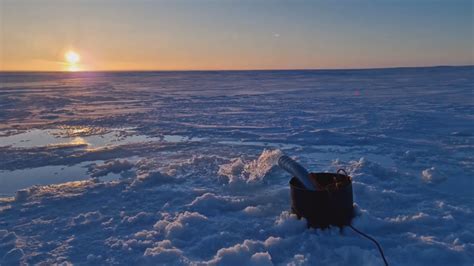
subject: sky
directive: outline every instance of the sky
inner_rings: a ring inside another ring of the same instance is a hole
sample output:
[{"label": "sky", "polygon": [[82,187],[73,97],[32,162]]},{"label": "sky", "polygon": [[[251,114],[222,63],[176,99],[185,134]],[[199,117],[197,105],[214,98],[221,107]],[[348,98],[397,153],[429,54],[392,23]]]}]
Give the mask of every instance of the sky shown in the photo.
[{"label": "sky", "polygon": [[[337,1],[271,0],[147,0],[0,0],[0,71],[128,70],[222,70],[245,69],[316,69],[451,65],[474,65],[473,24],[474,0],[344,0]],[[64,55],[72,51],[77,55],[76,62],[68,62]]]}]

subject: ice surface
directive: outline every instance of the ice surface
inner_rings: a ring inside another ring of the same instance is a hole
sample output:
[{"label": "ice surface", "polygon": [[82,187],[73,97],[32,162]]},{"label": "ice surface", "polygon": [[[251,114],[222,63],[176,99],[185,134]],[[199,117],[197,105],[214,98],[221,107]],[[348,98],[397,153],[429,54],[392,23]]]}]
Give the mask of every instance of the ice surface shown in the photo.
[{"label": "ice surface", "polygon": [[0,73],[0,195],[0,265],[69,263],[92,265],[112,264],[125,265],[349,265],[381,265],[382,261],[374,245],[348,229],[313,230],[290,213],[288,175],[276,167],[273,160],[282,152],[294,157],[311,171],[333,171],[344,167],[352,176],[357,215],[352,224],[381,242],[390,265],[472,265],[474,256],[473,178],[474,174],[473,67],[334,71],[301,71],[62,73]]}]

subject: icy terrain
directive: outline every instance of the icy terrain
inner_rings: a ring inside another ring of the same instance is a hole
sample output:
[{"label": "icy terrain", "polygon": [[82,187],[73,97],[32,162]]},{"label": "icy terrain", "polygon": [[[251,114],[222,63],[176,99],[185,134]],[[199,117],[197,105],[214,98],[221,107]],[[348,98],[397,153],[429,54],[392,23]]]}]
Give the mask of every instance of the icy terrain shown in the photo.
[{"label": "icy terrain", "polygon": [[473,179],[474,173],[474,67],[440,67],[434,68],[334,71],[183,72],[107,73],[0,73],[0,265],[67,263],[97,265],[106,264],[129,265],[139,264],[300,265],[381,265],[382,261],[374,245],[349,229],[312,230],[289,213],[289,175],[271,164],[272,154],[282,152],[296,158],[311,171],[334,171],[342,167],[352,175],[357,215],[352,224],[380,241],[390,265],[474,265],[474,249]]}]

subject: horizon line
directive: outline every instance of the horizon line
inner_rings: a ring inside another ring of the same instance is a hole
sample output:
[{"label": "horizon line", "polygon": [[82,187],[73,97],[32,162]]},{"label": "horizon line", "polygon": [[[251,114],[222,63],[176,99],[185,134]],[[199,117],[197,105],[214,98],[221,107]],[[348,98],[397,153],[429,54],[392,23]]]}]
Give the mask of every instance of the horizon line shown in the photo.
[{"label": "horizon line", "polygon": [[474,64],[469,64],[465,65],[431,65],[409,66],[401,66],[379,67],[371,67],[349,68],[284,68],[264,69],[266,68],[258,69],[191,69],[141,69],[119,70],[81,70],[77,71],[57,70],[0,70],[0,73],[72,73],[80,73],[103,72],[234,72],[257,71],[340,71],[347,70],[345,71],[356,70],[372,70],[395,69],[425,68],[459,67],[474,67]]}]

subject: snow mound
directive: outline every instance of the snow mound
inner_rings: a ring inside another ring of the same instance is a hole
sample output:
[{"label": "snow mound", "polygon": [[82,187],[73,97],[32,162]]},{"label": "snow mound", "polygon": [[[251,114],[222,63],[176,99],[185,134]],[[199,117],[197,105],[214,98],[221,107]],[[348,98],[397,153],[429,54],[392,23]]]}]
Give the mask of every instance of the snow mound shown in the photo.
[{"label": "snow mound", "polygon": [[231,247],[219,249],[217,253],[212,260],[206,262],[211,265],[272,265],[271,256],[266,252],[262,252],[263,246],[261,242],[257,241],[250,240],[246,240],[241,244],[237,244]]},{"label": "snow mound", "polygon": [[95,211],[95,212],[82,213],[72,219],[71,224],[73,226],[89,226],[87,225],[93,226],[101,222],[103,218],[103,216],[99,211]]},{"label": "snow mound", "polygon": [[223,213],[221,212],[240,210],[244,205],[245,203],[243,199],[237,197],[225,196],[219,196],[213,193],[206,193],[202,195],[197,197],[188,205],[191,210],[197,211],[201,213],[209,214],[216,213]]},{"label": "snow mound", "polygon": [[280,215],[275,221],[275,226],[277,230],[283,234],[295,234],[300,233],[306,230],[307,224],[305,219],[301,219],[301,220],[297,218],[296,214],[293,214],[287,211],[283,211]]},{"label": "snow mound", "polygon": [[187,265],[186,261],[188,260],[183,256],[183,252],[175,247],[174,248],[169,240],[164,240],[157,243],[151,248],[147,248],[144,253],[144,261],[148,264],[153,265],[162,264],[185,265]]},{"label": "snow mound", "polygon": [[129,170],[135,165],[127,160],[109,160],[107,161],[106,161],[102,164],[94,164],[89,167],[89,173],[90,171],[92,177],[98,177],[107,175],[110,173],[116,173],[116,174]]},{"label": "snow mound", "polygon": [[227,177],[229,184],[247,183],[248,184],[256,183],[260,183],[263,179],[270,171],[274,167],[277,165],[278,159],[283,155],[282,151],[277,149],[278,150],[264,150],[256,160],[244,161],[241,157],[232,159],[229,163],[220,165],[218,173],[219,175]]},{"label": "snow mound", "polygon": [[138,174],[131,184],[131,187],[135,187],[139,186],[146,187],[157,186],[165,184],[174,183],[178,183],[181,181],[180,179],[170,175],[162,173],[161,171],[151,171],[149,172],[142,172]]},{"label": "snow mound", "polygon": [[444,174],[439,171],[434,167],[432,167],[422,171],[421,176],[422,180],[427,183],[433,183],[435,184],[440,183],[446,180],[447,178]]},{"label": "snow mound", "polygon": [[0,230],[0,265],[15,265],[19,264],[24,254],[23,250],[21,248],[17,248],[17,241],[18,237],[14,232],[10,232],[6,230]]},{"label": "snow mound", "polygon": [[153,228],[160,233],[164,234],[167,238],[174,239],[181,239],[189,237],[196,236],[197,233],[202,231],[207,224],[208,218],[200,213],[195,212],[191,212],[185,211],[184,213],[180,213],[175,216],[172,216],[168,214],[165,214],[163,219],[156,222]]},{"label": "snow mound", "polygon": [[390,168],[373,161],[371,161],[363,157],[358,160],[352,160],[347,163],[342,162],[339,160],[334,160],[332,163],[333,167],[339,169],[345,169],[349,175],[353,177],[357,177],[362,175],[366,177],[369,176],[384,180],[394,179],[400,176],[400,174],[396,168]]}]

